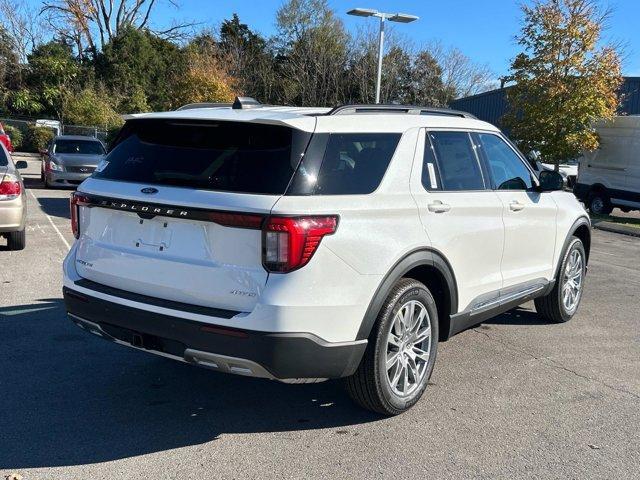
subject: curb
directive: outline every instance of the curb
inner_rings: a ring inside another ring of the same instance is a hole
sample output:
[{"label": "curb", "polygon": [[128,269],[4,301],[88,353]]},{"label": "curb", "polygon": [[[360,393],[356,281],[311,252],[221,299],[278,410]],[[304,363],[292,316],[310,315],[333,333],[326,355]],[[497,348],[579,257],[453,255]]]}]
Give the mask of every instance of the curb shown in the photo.
[{"label": "curb", "polygon": [[621,234],[636,237],[640,237],[640,228],[626,226],[617,224],[610,222],[604,221],[600,221],[600,222],[593,224],[593,228],[599,230]]},{"label": "curb", "polygon": [[11,155],[13,157],[19,157],[23,159],[32,160],[39,160],[40,158],[40,154],[35,153],[19,152],[12,152]]}]

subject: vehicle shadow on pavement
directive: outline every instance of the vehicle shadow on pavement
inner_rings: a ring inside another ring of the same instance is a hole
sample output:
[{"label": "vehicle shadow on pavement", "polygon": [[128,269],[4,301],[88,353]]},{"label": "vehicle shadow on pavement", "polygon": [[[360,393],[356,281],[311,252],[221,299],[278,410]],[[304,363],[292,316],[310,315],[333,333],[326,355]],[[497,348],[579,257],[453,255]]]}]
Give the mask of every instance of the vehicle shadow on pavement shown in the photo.
[{"label": "vehicle shadow on pavement", "polygon": [[551,323],[546,320],[533,309],[526,309],[518,307],[493,318],[484,321],[483,324],[508,325],[546,325]]},{"label": "vehicle shadow on pavement", "polygon": [[67,319],[61,299],[45,299],[33,304],[0,308],[0,336],[3,340],[3,353],[0,357],[0,385],[4,394],[0,411],[0,468],[17,469],[88,464],[130,457],[213,441],[228,433],[276,432],[328,428],[335,428],[340,434],[349,434],[349,426],[382,419],[353,405],[337,382],[306,385],[288,385],[271,381],[221,374],[113,344],[82,331]]},{"label": "vehicle shadow on pavement", "polygon": [[49,216],[70,219],[70,212],[69,197],[38,197],[37,200],[43,212]]},{"label": "vehicle shadow on pavement", "polygon": [[43,189],[44,185],[42,181],[39,176],[30,175],[26,174],[22,174],[22,177],[25,188],[36,188]]}]

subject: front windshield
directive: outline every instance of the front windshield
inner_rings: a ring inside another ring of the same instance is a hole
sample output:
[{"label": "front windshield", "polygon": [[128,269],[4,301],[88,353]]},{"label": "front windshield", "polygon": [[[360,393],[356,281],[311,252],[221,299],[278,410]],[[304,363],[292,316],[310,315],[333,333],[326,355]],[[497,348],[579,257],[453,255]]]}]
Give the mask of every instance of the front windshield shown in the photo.
[{"label": "front windshield", "polygon": [[101,143],[97,141],[85,140],[78,140],[60,139],[55,142],[54,153],[63,154],[74,154],[97,155],[104,155],[105,151]]}]

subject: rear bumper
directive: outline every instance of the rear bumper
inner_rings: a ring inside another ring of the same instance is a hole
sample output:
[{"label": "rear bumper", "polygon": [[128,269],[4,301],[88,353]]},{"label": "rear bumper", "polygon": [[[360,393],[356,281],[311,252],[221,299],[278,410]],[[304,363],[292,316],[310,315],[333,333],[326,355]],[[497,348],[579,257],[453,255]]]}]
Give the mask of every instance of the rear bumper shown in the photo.
[{"label": "rear bumper", "polygon": [[51,171],[45,173],[48,183],[53,185],[68,186],[76,186],[86,179],[91,176],[91,173],[81,173],[63,172]]},{"label": "rear bumper", "polygon": [[0,233],[4,233],[16,231],[20,231],[25,228],[26,208],[25,196],[24,194],[14,200],[0,201]]},{"label": "rear bumper", "polygon": [[366,341],[332,343],[308,333],[276,333],[230,328],[140,309],[88,295],[65,286],[63,292],[67,311],[71,319],[85,330],[115,342],[223,372],[288,381],[300,379],[320,379],[344,377],[354,373],[366,349]]}]

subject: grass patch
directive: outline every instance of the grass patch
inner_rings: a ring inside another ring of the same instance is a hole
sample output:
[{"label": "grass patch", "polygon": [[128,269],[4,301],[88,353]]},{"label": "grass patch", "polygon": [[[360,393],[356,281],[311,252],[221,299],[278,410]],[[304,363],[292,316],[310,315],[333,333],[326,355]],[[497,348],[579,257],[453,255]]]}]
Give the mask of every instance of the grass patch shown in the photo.
[{"label": "grass patch", "polygon": [[604,221],[611,223],[632,227],[640,229],[640,219],[636,218],[621,217],[605,215],[597,215],[591,214],[591,219],[594,224]]}]

